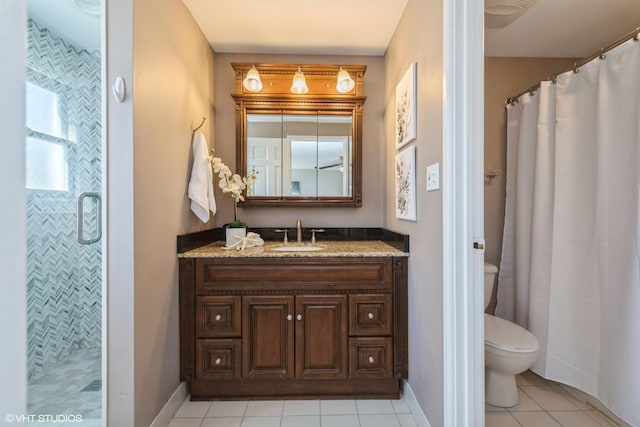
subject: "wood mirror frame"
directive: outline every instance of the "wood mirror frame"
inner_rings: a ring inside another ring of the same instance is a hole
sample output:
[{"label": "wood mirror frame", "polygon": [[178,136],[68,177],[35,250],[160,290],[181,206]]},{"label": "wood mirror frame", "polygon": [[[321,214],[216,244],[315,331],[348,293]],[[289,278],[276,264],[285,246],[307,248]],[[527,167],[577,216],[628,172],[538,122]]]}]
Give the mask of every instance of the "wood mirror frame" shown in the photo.
[{"label": "wood mirror frame", "polygon": [[[363,65],[316,65],[232,63],[235,74],[235,93],[231,95],[235,102],[236,128],[236,157],[238,173],[244,176],[248,173],[247,114],[289,114],[350,115],[352,144],[351,151],[351,190],[348,196],[305,196],[281,195],[261,196],[245,195],[245,201],[239,204],[244,207],[260,206],[289,207],[362,207],[362,123],[363,105],[365,101],[363,81],[367,66]],[[242,85],[246,74],[254,65],[258,71],[263,85],[262,91],[250,92]],[[336,88],[336,79],[341,67],[348,71],[355,84],[354,88],[346,93],[339,93]],[[305,94],[294,94],[290,92],[291,83],[298,68],[304,73],[309,92]]]}]

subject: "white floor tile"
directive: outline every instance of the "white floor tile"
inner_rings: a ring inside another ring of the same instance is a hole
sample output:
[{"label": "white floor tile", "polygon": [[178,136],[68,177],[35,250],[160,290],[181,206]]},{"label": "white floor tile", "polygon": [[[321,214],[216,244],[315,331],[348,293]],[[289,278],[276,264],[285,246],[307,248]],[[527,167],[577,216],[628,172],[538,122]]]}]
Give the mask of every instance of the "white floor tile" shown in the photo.
[{"label": "white floor tile", "polygon": [[485,414],[485,427],[522,427],[518,422],[510,413],[505,411],[506,412],[491,412]]},{"label": "white floor tile", "polygon": [[511,413],[518,422],[524,427],[561,427],[561,425],[554,420],[548,413],[544,412],[515,412]]},{"label": "white floor tile", "polygon": [[520,386],[520,389],[526,393],[530,397],[543,409],[546,411],[565,411],[578,410],[578,408],[574,405],[565,397],[556,391],[550,386]]},{"label": "white floor tile", "polygon": [[370,427],[400,427],[399,422],[395,414],[369,414],[365,415],[359,415],[360,422],[361,426]]},{"label": "white floor tile", "polygon": [[241,417],[244,415],[248,402],[246,401],[213,401],[205,417]]},{"label": "white floor tile", "polygon": [[284,416],[293,415],[320,415],[320,400],[290,400],[284,402],[284,406],[283,413]]},{"label": "white floor tile", "polygon": [[604,416],[599,412],[594,410],[590,411],[586,411],[584,412],[599,423],[599,425],[607,427],[616,427],[617,425],[609,419]]},{"label": "white floor tile", "polygon": [[241,427],[280,427],[281,421],[281,417],[260,416],[258,417],[247,417],[245,416],[241,424]]},{"label": "white floor tile", "polygon": [[245,416],[253,417],[274,416],[281,416],[283,411],[283,407],[284,401],[250,401],[247,406],[245,413]]},{"label": "white floor tile", "polygon": [[321,415],[321,423],[322,427],[361,427],[358,416],[356,415]]},{"label": "white floor tile", "polygon": [[398,419],[400,423],[401,427],[417,427],[417,424],[411,414],[407,414],[403,413],[401,414],[397,414]]},{"label": "white floor tile", "polygon": [[321,415],[353,415],[357,414],[357,412],[355,400],[320,400]]},{"label": "white floor tile", "polygon": [[594,419],[588,415],[584,412],[580,411],[552,411],[548,413],[560,424],[564,427],[601,427],[599,423]]},{"label": "white floor tile", "polygon": [[188,397],[183,403],[174,416],[174,418],[203,418],[207,413],[212,402],[201,401],[190,401]]},{"label": "white floor tile", "polygon": [[170,421],[170,422],[168,427],[200,427],[202,420],[202,418],[175,418]]},{"label": "white floor tile", "polygon": [[205,418],[201,426],[202,427],[241,427],[242,417],[223,417],[221,418]]},{"label": "white floor tile", "polygon": [[580,410],[592,410],[592,407],[580,400],[571,395],[569,392],[560,385],[552,385],[552,389],[563,395],[566,398]]},{"label": "white floor tile", "polygon": [[519,388],[518,387],[519,404],[512,407],[506,409],[511,412],[518,412],[539,411],[543,411],[540,405],[539,405],[528,395]]},{"label": "white floor tile", "polygon": [[320,427],[320,415],[294,415],[292,416],[282,416],[282,422],[281,427]]},{"label": "white floor tile", "polygon": [[373,400],[356,400],[356,403],[358,414],[394,414],[395,412],[394,408],[390,400],[379,400],[375,399]]},{"label": "white floor tile", "polygon": [[407,404],[404,400],[391,400],[391,402],[396,414],[406,414],[411,413],[410,409]]}]

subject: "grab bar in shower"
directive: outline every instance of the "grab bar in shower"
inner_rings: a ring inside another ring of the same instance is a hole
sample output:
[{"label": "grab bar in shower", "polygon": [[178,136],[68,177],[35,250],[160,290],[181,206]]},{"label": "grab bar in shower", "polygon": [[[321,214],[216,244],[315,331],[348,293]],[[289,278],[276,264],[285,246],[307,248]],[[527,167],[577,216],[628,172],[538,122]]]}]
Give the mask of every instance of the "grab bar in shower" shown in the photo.
[{"label": "grab bar in shower", "polygon": [[[84,192],[79,195],[77,202],[77,238],[79,243],[85,245],[96,243],[101,239],[102,231],[102,216],[101,197],[99,193],[91,192]],[[84,239],[84,200],[87,198],[93,198],[96,202],[96,235],[88,239]]]}]

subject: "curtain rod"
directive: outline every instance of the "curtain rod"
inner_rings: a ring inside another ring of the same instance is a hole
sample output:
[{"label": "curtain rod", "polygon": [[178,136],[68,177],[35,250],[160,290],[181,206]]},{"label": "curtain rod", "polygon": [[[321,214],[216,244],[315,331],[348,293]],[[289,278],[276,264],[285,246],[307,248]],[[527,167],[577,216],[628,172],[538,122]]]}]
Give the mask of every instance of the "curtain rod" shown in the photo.
[{"label": "curtain rod", "polygon": [[[627,41],[633,38],[635,41],[639,41],[640,31],[640,27],[636,27],[638,28],[605,47],[600,49],[600,51],[582,59],[574,64],[572,69],[574,73],[578,73],[580,67],[597,58],[604,59],[606,58],[605,53],[617,47]],[[531,95],[540,88],[540,83],[539,83],[521,92],[514,96],[510,97],[505,100],[505,104],[509,104],[513,105],[518,102],[519,97],[527,93]],[[551,76],[545,80],[555,83],[557,74]]]}]

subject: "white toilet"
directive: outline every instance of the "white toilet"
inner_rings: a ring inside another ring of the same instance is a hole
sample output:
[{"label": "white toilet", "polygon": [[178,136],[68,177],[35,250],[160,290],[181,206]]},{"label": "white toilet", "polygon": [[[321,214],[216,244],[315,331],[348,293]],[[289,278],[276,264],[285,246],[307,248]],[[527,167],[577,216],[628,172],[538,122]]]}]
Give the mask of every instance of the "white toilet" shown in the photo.
[{"label": "white toilet", "polygon": [[[509,407],[517,405],[519,401],[515,379],[515,375],[523,372],[530,368],[536,360],[538,351],[538,340],[532,333],[512,322],[485,313],[484,317],[485,323],[485,402],[491,405],[501,407]],[[484,300],[486,309],[490,301],[496,281],[497,267],[485,262],[484,269]]]}]

